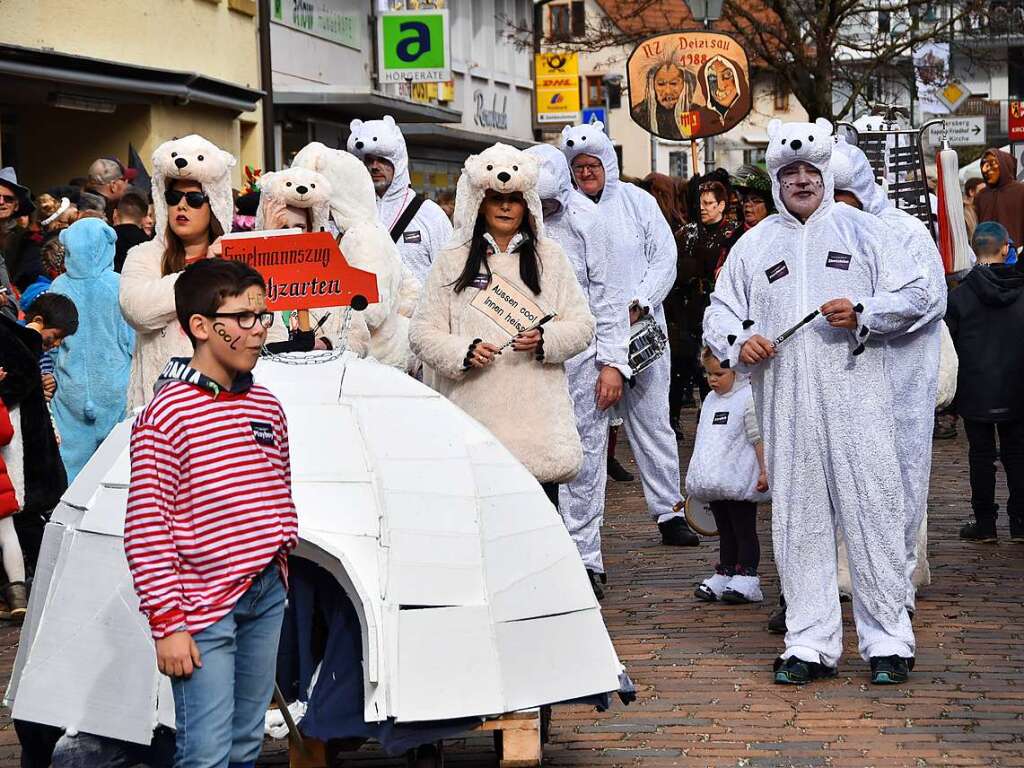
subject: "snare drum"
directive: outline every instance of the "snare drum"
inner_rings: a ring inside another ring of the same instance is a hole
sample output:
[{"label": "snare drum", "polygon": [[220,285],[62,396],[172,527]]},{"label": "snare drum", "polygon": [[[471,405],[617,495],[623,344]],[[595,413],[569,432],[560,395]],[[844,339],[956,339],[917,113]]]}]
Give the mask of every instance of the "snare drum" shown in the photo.
[{"label": "snare drum", "polygon": [[663,355],[668,346],[668,342],[664,332],[653,317],[646,315],[632,325],[630,331],[629,357],[628,361],[634,377],[650,366]]},{"label": "snare drum", "polygon": [[684,510],[684,515],[687,522],[692,529],[703,536],[713,537],[718,535],[717,525],[710,507],[710,503],[692,496],[688,496],[685,501]]}]

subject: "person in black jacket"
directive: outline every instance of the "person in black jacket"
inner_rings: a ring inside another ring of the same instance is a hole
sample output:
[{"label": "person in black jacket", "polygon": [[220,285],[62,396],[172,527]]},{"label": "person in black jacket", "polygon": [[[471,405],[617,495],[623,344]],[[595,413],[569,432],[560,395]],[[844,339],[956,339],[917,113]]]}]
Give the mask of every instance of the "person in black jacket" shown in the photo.
[{"label": "person in black jacket", "polygon": [[138,191],[129,190],[120,198],[113,212],[113,227],[117,236],[115,250],[114,271],[120,273],[130,249],[151,239],[142,228],[142,223],[148,213],[149,201]]},{"label": "person in black jacket", "polygon": [[[0,397],[8,408],[16,435],[4,450],[9,471],[22,508],[14,517],[28,571],[32,571],[38,558],[45,522],[67,488],[67,478],[47,404],[48,395],[44,388],[40,366],[42,353],[58,347],[65,337],[76,333],[78,325],[78,312],[73,302],[64,296],[47,292],[35,300],[24,326],[0,314],[0,366],[8,373],[0,385]],[[15,468],[11,463],[21,460],[22,467]]]},{"label": "person in black jacket", "polygon": [[1007,508],[1011,539],[1024,542],[1024,343],[1024,273],[1017,267],[1004,264],[1008,241],[1007,230],[997,222],[978,224],[972,243],[979,262],[960,285],[949,294],[946,319],[959,359],[959,366],[955,409],[962,418],[969,444],[969,465],[974,521],[964,525],[959,533],[963,540],[996,543],[995,463],[997,448],[1006,474],[1009,493]]}]

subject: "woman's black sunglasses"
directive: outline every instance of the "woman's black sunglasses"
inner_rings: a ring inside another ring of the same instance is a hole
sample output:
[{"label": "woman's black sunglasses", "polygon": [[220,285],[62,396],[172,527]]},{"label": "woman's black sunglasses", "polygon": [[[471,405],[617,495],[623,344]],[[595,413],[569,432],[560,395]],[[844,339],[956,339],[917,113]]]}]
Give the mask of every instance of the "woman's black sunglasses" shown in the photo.
[{"label": "woman's black sunglasses", "polygon": [[168,205],[173,207],[178,205],[180,201],[184,198],[188,206],[194,209],[200,209],[204,204],[209,202],[209,198],[204,192],[198,191],[194,191],[184,192],[180,190],[166,190],[164,194],[165,200]]}]

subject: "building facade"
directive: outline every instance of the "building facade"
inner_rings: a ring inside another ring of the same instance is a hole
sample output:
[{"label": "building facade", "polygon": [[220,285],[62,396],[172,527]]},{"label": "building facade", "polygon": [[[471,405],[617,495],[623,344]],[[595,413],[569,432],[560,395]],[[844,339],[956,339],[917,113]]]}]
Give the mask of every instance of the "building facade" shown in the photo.
[{"label": "building facade", "polygon": [[198,132],[240,159],[234,178],[239,184],[242,164],[262,165],[262,151],[257,14],[257,0],[185,0],[137,3],[96,2],[86,5],[68,0],[6,0],[3,4],[4,28],[0,50],[0,164],[16,166],[20,178],[39,191],[85,174],[91,162],[102,155],[128,161],[129,143],[147,164],[153,149],[167,139]]},{"label": "building facade", "polygon": [[[532,143],[532,98],[531,51],[515,45],[508,32],[531,18],[531,0],[318,0],[314,14],[331,15],[337,20],[325,34],[315,15],[310,30],[297,23],[289,8],[271,10],[271,43],[278,157],[285,163],[308,141],[317,140],[334,147],[344,147],[351,119],[377,119],[389,113],[401,124],[409,149],[412,184],[432,198],[453,190],[466,157],[499,141],[522,147]],[[446,8],[449,16],[452,79],[444,83],[381,83],[377,70],[377,16],[383,12],[424,9]]]}]

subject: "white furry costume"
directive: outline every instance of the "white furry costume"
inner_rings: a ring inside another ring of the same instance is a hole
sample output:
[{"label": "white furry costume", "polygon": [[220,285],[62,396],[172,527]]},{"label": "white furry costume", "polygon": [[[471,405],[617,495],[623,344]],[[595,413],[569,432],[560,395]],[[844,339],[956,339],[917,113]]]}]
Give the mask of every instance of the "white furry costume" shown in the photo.
[{"label": "white furry costume", "polygon": [[[545,236],[540,201],[536,189],[539,167],[537,160],[510,146],[498,144],[467,160],[458,187],[456,206],[456,233],[451,247],[441,251],[432,267],[412,323],[410,338],[414,351],[433,370],[436,389],[484,425],[521,461],[539,482],[565,482],[576,475],[582,463],[582,451],[563,363],[586,350],[594,335],[594,321],[570,263],[558,243]],[[476,338],[500,346],[510,337],[470,303],[481,291],[471,286],[457,293],[452,286],[464,269],[470,249],[475,222],[486,190],[522,193],[537,240],[534,244],[540,264],[540,294],[534,295],[520,280],[518,252],[492,253],[487,259],[487,269],[511,282],[544,310],[558,315],[543,328],[543,360],[537,360],[534,352],[518,352],[509,347],[485,369],[463,368],[471,344]]]},{"label": "white furry costume", "polygon": [[542,201],[557,201],[560,209],[544,218],[545,234],[560,244],[570,261],[596,322],[595,338],[585,351],[565,363],[570,393],[573,401],[577,427],[583,447],[584,464],[575,479],[562,485],[559,491],[559,510],[587,568],[598,573],[604,573],[601,538],[607,478],[606,459],[609,413],[596,408],[596,384],[603,367],[614,366],[628,380],[631,374],[627,360],[629,330],[627,302],[610,282],[609,237],[594,203],[573,188],[570,170],[562,153],[550,145],[539,144],[524,151],[541,163],[537,191]]},{"label": "white furry costume", "polygon": [[[773,544],[787,606],[787,631],[784,655],[836,667],[842,652],[842,626],[836,572],[835,525],[841,525],[847,538],[854,589],[854,610],[861,656],[914,656],[915,642],[905,602],[906,591],[903,498],[896,447],[894,405],[886,374],[885,335],[904,333],[927,313],[930,302],[927,277],[910,262],[894,257],[889,233],[873,215],[833,202],[832,124],[820,118],[815,124],[770,122],[767,162],[778,212],[745,234],[733,248],[720,275],[704,320],[704,335],[715,356],[736,368],[743,343],[755,333],[772,340],[829,300],[847,297],[858,309],[856,331],[833,328],[820,316],[779,347],[776,356],[753,368],[752,384],[764,442],[768,473],[773,489]],[[809,163],[821,173],[824,200],[803,223],[788,211],[781,200],[780,170],[797,161]]]},{"label": "white furry costume", "polygon": [[369,356],[383,363],[408,371],[415,370],[416,362],[409,351],[408,332],[409,319],[400,311],[404,305],[411,306],[415,286],[410,286],[411,275],[404,269],[394,244],[378,218],[372,181],[363,163],[346,151],[330,149],[317,141],[305,146],[295,157],[293,166],[314,170],[326,177],[332,188],[330,203],[331,217],[343,236],[340,245],[346,260],[351,266],[373,272],[377,276],[379,301],[361,312],[370,331]]},{"label": "white furry costume", "polygon": [[[332,191],[330,183],[322,174],[306,168],[294,167],[282,171],[264,173],[260,178],[260,202],[256,215],[255,230],[267,229],[267,206],[273,201],[279,201],[285,205],[310,211],[310,232],[328,231],[330,222],[330,202]],[[317,339],[326,339],[333,349],[345,348],[363,357],[367,354],[370,336],[363,314],[348,307],[328,307],[309,310],[311,324]],[[342,332],[347,323],[348,331],[342,340]]]},{"label": "white furry costume", "polygon": [[[599,159],[605,170],[605,185],[596,206],[610,236],[611,258],[621,295],[627,305],[636,299],[667,333],[662,304],[676,278],[677,249],[671,230],[654,198],[639,187],[621,181],[615,151],[600,122],[582,126],[566,127],[562,132],[560,146],[570,164],[577,155],[588,154]],[[680,468],[677,440],[671,427],[669,410],[670,356],[667,352],[637,377],[635,385],[626,389],[616,411],[624,420],[628,437],[640,473],[649,515],[658,523],[681,514]]]},{"label": "white furry costume", "polygon": [[[879,218],[887,229],[894,257],[909,260],[911,268],[921,269],[927,279],[928,303],[925,313],[902,334],[888,337],[885,350],[886,372],[890,380],[895,405],[896,437],[904,493],[905,519],[906,572],[908,578],[907,607],[914,610],[916,587],[927,582],[926,535],[927,500],[930,476],[935,405],[939,373],[942,321],[945,312],[947,291],[941,257],[929,232],[919,220],[895,207],[875,180],[874,172],[863,152],[840,137],[833,151],[832,166],[836,189],[853,193],[867,212]],[[844,542],[840,549],[840,589],[851,590]],[[923,567],[918,569],[919,556]]]},{"label": "white furry costume", "polygon": [[[408,152],[403,134],[392,116],[386,114],[383,119],[366,121],[354,120],[350,123],[350,135],[347,142],[347,150],[361,159],[368,155],[384,158],[394,166],[394,176],[387,190],[377,201],[381,221],[389,232],[398,221],[416,194],[410,184]],[[453,231],[452,225],[444,211],[433,200],[425,199],[418,210],[397,240],[397,246],[401,259],[421,283],[425,281],[427,274],[436,255],[449,241]]]},{"label": "white furry costume", "polygon": [[[179,323],[175,311],[174,288],[179,273],[163,276],[161,270],[169,212],[163,195],[169,183],[181,178],[198,182],[209,199],[212,215],[226,231],[230,231],[233,209],[231,169],[235,164],[235,158],[199,135],[190,135],[158,145],[152,157],[152,189],[155,239],[130,249],[121,273],[119,299],[123,316],[137,332],[128,391],[128,411],[147,404],[153,395],[153,386],[170,357],[192,357],[192,346]],[[280,323],[276,321],[268,335],[268,341],[283,340],[288,335]]]}]

